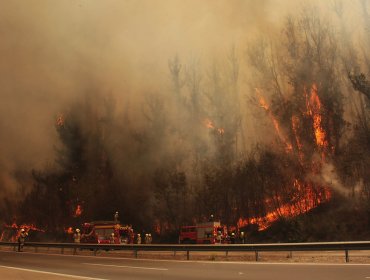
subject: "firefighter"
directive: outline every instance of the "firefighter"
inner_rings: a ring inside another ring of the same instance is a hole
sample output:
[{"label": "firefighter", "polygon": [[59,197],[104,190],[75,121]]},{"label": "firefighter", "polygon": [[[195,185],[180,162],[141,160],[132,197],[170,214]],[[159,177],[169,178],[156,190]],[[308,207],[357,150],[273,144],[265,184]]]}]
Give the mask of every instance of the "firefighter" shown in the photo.
[{"label": "firefighter", "polygon": [[220,245],[222,242],[222,235],[221,231],[218,231],[217,234],[217,241]]},{"label": "firefighter", "polygon": [[214,222],[214,216],[212,213],[209,218],[209,222]]},{"label": "firefighter", "polygon": [[147,233],[145,235],[145,244],[148,244],[149,242],[149,237]]},{"label": "firefighter", "polygon": [[137,244],[141,244],[141,235],[139,234],[137,234]]},{"label": "firefighter", "polygon": [[245,236],[243,231],[241,231],[240,234],[240,240],[243,245],[245,242]]},{"label": "firefighter", "polygon": [[114,221],[115,223],[119,223],[119,214],[117,210],[114,215]]},{"label": "firefighter", "polygon": [[81,234],[79,229],[76,229],[76,231],[73,237],[75,243],[80,243],[81,238]]},{"label": "firefighter", "polygon": [[23,251],[23,247],[25,243],[25,239],[28,235],[28,233],[24,231],[26,230],[23,228],[22,228],[18,238],[18,251],[21,252]]},{"label": "firefighter", "polygon": [[148,235],[148,243],[151,244],[152,242],[152,237],[150,233]]},{"label": "firefighter", "polygon": [[111,233],[110,242],[112,244],[116,243],[115,242],[115,238],[114,233]]},{"label": "firefighter", "polygon": [[230,238],[230,242],[233,244],[235,244],[235,234],[233,231]]}]

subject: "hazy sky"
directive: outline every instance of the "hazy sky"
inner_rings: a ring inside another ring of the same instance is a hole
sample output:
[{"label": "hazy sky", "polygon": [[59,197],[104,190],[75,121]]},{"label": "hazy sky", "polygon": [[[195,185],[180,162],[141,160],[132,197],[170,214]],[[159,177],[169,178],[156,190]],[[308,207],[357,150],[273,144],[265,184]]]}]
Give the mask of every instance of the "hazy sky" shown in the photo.
[{"label": "hazy sky", "polygon": [[2,1],[0,5],[0,107],[0,177],[7,182],[3,185],[12,186],[10,175],[16,166],[23,166],[28,169],[42,166],[47,162],[53,160],[53,149],[56,141],[55,118],[69,103],[92,90],[103,93],[112,93],[122,103],[139,99],[141,92],[151,90],[155,91],[168,84],[168,60],[177,54],[185,60],[195,56],[207,60],[220,53],[226,53],[234,44],[242,54],[249,37],[259,34],[264,34],[279,30],[279,24],[284,15],[297,7],[296,1],[260,0],[84,0],[65,0],[57,1],[37,0],[27,1],[16,0],[14,1]]}]

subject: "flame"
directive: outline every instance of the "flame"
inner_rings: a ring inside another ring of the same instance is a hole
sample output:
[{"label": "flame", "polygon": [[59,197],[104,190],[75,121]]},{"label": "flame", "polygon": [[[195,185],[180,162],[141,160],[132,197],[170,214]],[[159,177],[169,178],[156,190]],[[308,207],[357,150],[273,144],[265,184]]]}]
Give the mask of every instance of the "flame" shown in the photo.
[{"label": "flame", "polygon": [[[324,188],[321,190],[315,190],[311,184],[304,184],[300,182],[296,179],[293,184],[296,190],[296,194],[289,203],[282,204],[282,205],[271,211],[267,212],[265,216],[261,217],[254,217],[248,220],[240,218],[237,224],[239,228],[245,226],[249,224],[258,224],[258,231],[264,230],[281,217],[294,217],[303,214],[316,207],[321,203],[325,202],[329,200],[331,196],[331,194],[328,188]],[[279,202],[281,201],[280,197],[275,197],[276,201]]]},{"label": "flame", "polygon": [[299,117],[295,116],[293,116],[291,117],[292,131],[293,131],[296,142],[296,143],[298,150],[298,154],[301,165],[302,164],[304,156],[303,152],[302,151],[303,145],[299,137],[298,132],[298,131],[300,127],[300,121]]},{"label": "flame", "polygon": [[69,227],[64,231],[68,234],[73,234],[74,232],[72,227]]},{"label": "flame", "polygon": [[60,114],[57,119],[56,121],[56,125],[60,127],[64,126],[65,120],[63,114]]},{"label": "flame", "polygon": [[215,127],[212,121],[208,119],[205,119],[204,122],[205,126],[210,129],[214,129]]},{"label": "flame", "polygon": [[225,131],[224,130],[223,128],[218,128],[217,130],[220,135],[223,135]]},{"label": "flame", "polygon": [[318,89],[316,84],[313,84],[311,88],[310,94],[310,98],[308,98],[306,91],[305,93],[306,97],[307,111],[308,115],[312,116],[313,121],[313,125],[315,137],[316,142],[317,146],[323,149],[327,148],[328,144],[327,138],[324,128],[323,130],[322,120],[322,116],[321,107],[322,107],[318,94]]},{"label": "flame", "polygon": [[[4,224],[4,228],[11,229],[12,229],[13,233],[9,240],[7,241],[16,242],[22,228],[23,229],[24,229],[27,234],[30,230],[41,232],[45,232],[45,230],[38,228],[33,224],[24,224],[18,225],[14,222],[10,225]],[[4,241],[3,240],[5,236],[5,231],[3,231],[0,238],[0,241]]]},{"label": "flame", "polygon": [[260,89],[256,88],[256,92],[259,98],[259,102],[261,107],[267,112],[272,121],[275,128],[275,130],[280,140],[285,144],[285,148],[287,152],[291,152],[293,149],[293,147],[291,143],[288,142],[286,138],[281,131],[280,128],[278,121],[272,113],[266,101],[262,95]]},{"label": "flame", "polygon": [[217,128],[217,130],[214,124],[210,119],[206,118],[203,122],[206,127],[210,129],[212,129],[216,131],[221,135],[223,135],[225,132],[224,128]]},{"label": "flame", "polygon": [[74,213],[74,217],[78,217],[81,216],[82,212],[82,207],[79,203],[76,208]]},{"label": "flame", "polygon": [[[294,194],[288,202],[283,202],[279,196],[266,199],[265,204],[270,208],[263,217],[253,217],[249,219],[240,218],[237,224],[239,228],[250,224],[254,224],[258,225],[258,230],[264,230],[281,217],[293,217],[307,212],[316,207],[320,204],[327,201],[331,198],[331,193],[328,187],[322,186],[316,186],[312,183],[304,182],[294,179],[293,184]],[[306,99],[306,114],[312,118],[312,124],[314,131],[316,145],[322,150],[322,160],[324,159],[324,153],[327,149],[328,144],[326,132],[323,127],[323,118],[322,105],[318,95],[318,89],[316,84],[312,84],[309,97],[305,88],[304,92]],[[272,121],[276,132],[280,139],[286,146],[286,151],[290,152],[293,148],[281,131],[277,120],[271,111],[266,101],[263,97],[260,90],[256,88],[256,92],[259,98],[259,103],[262,108],[265,109]],[[299,131],[301,124],[299,116],[291,116],[291,128],[294,135],[298,152],[300,162],[302,163],[303,159],[303,145],[299,135]],[[318,174],[322,167],[322,161],[313,161],[310,167],[311,172]],[[275,208],[271,209],[273,205]]]}]

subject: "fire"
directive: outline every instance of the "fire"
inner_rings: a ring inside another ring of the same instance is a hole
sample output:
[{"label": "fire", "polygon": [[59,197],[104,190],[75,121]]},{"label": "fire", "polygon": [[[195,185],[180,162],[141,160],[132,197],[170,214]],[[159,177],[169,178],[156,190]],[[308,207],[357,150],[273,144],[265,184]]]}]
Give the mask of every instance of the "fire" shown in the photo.
[{"label": "fire", "polygon": [[65,231],[66,233],[72,235],[74,232],[72,227],[68,227]]},{"label": "fire", "polygon": [[[315,185],[309,182],[305,182],[295,179],[293,182],[294,195],[290,198],[290,201],[283,201],[279,196],[266,199],[266,205],[270,208],[263,217],[253,217],[249,219],[240,218],[237,224],[239,228],[251,224],[257,224],[259,230],[264,230],[281,217],[294,217],[298,215],[303,214],[318,206],[318,205],[327,201],[331,198],[331,193],[328,187]],[[315,141],[316,145],[322,150],[322,158],[324,158],[324,152],[327,150],[328,142],[326,133],[323,127],[323,116],[322,105],[318,95],[318,89],[316,84],[312,84],[309,96],[306,90],[304,91],[306,98],[306,114],[312,118],[312,126],[314,131]],[[286,151],[290,152],[293,148],[281,131],[277,120],[273,114],[266,101],[263,97],[260,90],[256,89],[260,105],[268,114],[275,128],[275,130],[280,139],[286,146]],[[291,127],[295,140],[300,162],[303,163],[303,144],[299,136],[299,132],[301,128],[301,119],[297,116],[293,115],[291,118]],[[319,174],[322,167],[322,161],[313,161],[308,169],[315,174]],[[274,209],[271,208],[275,205]]]},{"label": "fire", "polygon": [[60,114],[57,119],[56,122],[57,126],[61,127],[64,126],[65,119],[64,118],[63,114]]},{"label": "fire", "polygon": [[205,119],[204,122],[205,126],[210,129],[214,129],[215,127],[212,121],[208,119]]},{"label": "fire", "polygon": [[78,217],[81,216],[82,212],[82,206],[78,204],[75,210],[74,217]]},{"label": "fire", "polygon": [[285,148],[287,152],[289,152],[293,150],[292,144],[288,142],[286,138],[283,134],[280,129],[279,123],[278,122],[274,115],[272,113],[266,101],[262,95],[260,90],[257,88],[256,87],[256,92],[259,98],[259,102],[261,107],[267,112],[272,121],[275,128],[275,130],[280,140],[285,144]]},{"label": "fire", "polygon": [[322,107],[318,94],[318,89],[316,84],[313,84],[311,88],[310,95],[309,99],[306,92],[305,94],[306,96],[307,112],[313,119],[313,125],[315,136],[317,146],[323,149],[324,149],[328,146],[327,137],[322,124],[322,116],[321,107]]},{"label": "fire", "polygon": [[[258,231],[264,230],[269,227],[272,223],[276,221],[281,217],[294,217],[303,214],[316,207],[321,203],[325,202],[329,200],[331,196],[329,189],[324,187],[322,191],[315,191],[313,185],[307,183],[303,184],[296,179],[293,184],[296,191],[295,197],[293,197],[291,202],[283,204],[275,209],[266,213],[266,215],[262,217],[255,217],[248,220],[240,218],[237,224],[239,228],[245,226],[249,224],[258,224]],[[278,202],[281,200],[279,196],[275,198]]]},{"label": "fire", "polygon": [[224,128],[216,128],[214,124],[210,119],[206,118],[204,121],[204,125],[208,128],[216,131],[221,135],[223,135],[225,132]]},{"label": "fire", "polygon": [[304,154],[303,154],[302,150],[303,146],[299,137],[298,132],[300,125],[300,119],[296,116],[292,116],[291,118],[292,130],[294,134],[298,150],[298,153],[300,161],[302,164]]},{"label": "fire", "polygon": [[[21,229],[24,229],[27,233],[31,231],[45,232],[45,230],[38,228],[33,224],[25,224],[17,225],[14,221],[12,225],[10,225],[4,224],[4,230],[1,235],[0,240],[0,241],[4,241],[5,239],[9,239],[5,241],[7,241],[16,242],[19,235]],[[10,236],[8,232],[8,234],[6,234],[6,230],[10,230]],[[8,235],[8,238],[6,238],[6,235]]]}]

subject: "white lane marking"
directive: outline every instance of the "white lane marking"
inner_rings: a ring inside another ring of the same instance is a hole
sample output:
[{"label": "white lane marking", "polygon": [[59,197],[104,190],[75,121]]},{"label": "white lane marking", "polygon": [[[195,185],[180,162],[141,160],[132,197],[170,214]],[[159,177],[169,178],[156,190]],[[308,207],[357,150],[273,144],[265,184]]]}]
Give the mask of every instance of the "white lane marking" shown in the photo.
[{"label": "white lane marking", "polygon": [[167,268],[163,268],[147,267],[140,267],[132,266],[114,265],[101,264],[91,263],[81,263],[85,265],[102,266],[109,267],[126,268],[139,269],[150,270],[154,270],[165,271],[169,270]]},{"label": "white lane marking", "polygon": [[18,270],[29,272],[39,273],[43,274],[47,274],[52,275],[66,277],[78,279],[93,280],[109,280],[107,279],[99,278],[87,277],[75,275],[66,274],[50,272],[38,270],[29,269],[21,268],[17,267],[5,266],[0,265],[0,268],[4,268]]}]

